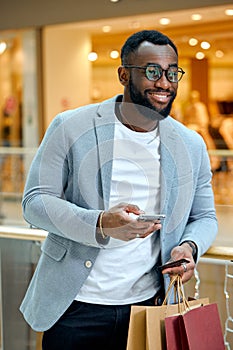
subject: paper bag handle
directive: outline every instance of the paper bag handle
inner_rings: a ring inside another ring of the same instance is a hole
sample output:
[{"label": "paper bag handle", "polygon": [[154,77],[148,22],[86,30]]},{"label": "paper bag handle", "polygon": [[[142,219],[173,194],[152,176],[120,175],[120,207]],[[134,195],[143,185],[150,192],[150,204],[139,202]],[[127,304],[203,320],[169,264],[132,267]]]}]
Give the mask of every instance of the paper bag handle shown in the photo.
[{"label": "paper bag handle", "polygon": [[175,301],[178,305],[178,309],[179,313],[182,313],[182,309],[184,311],[186,311],[191,308],[190,307],[187,299],[185,296],[182,280],[181,276],[177,274],[177,275],[172,276],[167,290],[165,296],[164,300],[162,305],[169,305],[170,295],[171,295],[172,287],[174,290],[174,299]]}]

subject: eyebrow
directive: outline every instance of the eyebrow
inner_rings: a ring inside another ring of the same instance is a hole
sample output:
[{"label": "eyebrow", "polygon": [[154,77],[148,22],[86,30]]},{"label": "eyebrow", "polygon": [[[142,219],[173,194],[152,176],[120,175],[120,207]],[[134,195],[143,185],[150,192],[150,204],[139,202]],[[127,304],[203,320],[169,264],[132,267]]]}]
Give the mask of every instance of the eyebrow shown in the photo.
[{"label": "eyebrow", "polygon": [[[155,62],[151,63],[153,62],[150,62],[146,63],[145,67],[150,66],[162,66],[158,63],[153,63]],[[167,66],[169,67],[178,67],[178,64],[176,63],[172,63]]]}]

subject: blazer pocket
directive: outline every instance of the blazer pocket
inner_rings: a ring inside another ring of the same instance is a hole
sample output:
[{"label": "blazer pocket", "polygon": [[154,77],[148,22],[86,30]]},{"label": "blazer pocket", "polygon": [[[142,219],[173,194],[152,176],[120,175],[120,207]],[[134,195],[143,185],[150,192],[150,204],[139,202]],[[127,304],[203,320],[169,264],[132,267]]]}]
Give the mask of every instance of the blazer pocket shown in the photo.
[{"label": "blazer pocket", "polygon": [[56,261],[61,261],[66,254],[67,250],[67,249],[65,246],[54,240],[49,237],[47,237],[47,238],[43,244],[42,245],[41,249],[44,254],[48,255],[48,256]]}]

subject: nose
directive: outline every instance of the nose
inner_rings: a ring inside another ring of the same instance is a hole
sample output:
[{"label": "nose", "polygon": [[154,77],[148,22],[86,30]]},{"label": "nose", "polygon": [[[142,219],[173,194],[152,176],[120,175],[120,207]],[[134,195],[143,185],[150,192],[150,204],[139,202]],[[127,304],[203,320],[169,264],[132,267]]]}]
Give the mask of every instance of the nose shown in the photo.
[{"label": "nose", "polygon": [[162,74],[161,78],[154,82],[154,84],[156,87],[160,87],[164,89],[166,89],[170,87],[171,86],[171,82],[168,82],[170,81],[166,78],[165,71],[163,71]]}]

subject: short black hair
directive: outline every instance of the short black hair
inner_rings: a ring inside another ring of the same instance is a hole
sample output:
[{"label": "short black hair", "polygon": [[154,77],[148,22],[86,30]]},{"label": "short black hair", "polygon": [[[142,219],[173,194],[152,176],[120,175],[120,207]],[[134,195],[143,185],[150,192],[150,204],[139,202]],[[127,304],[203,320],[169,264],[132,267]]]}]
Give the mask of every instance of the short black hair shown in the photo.
[{"label": "short black hair", "polygon": [[122,65],[130,63],[128,62],[127,61],[128,57],[131,53],[135,53],[142,42],[147,41],[153,44],[158,45],[170,45],[178,56],[178,52],[177,48],[170,38],[162,33],[158,31],[154,30],[143,30],[138,32],[137,32],[130,36],[126,41],[123,46],[121,50],[121,59]]}]

